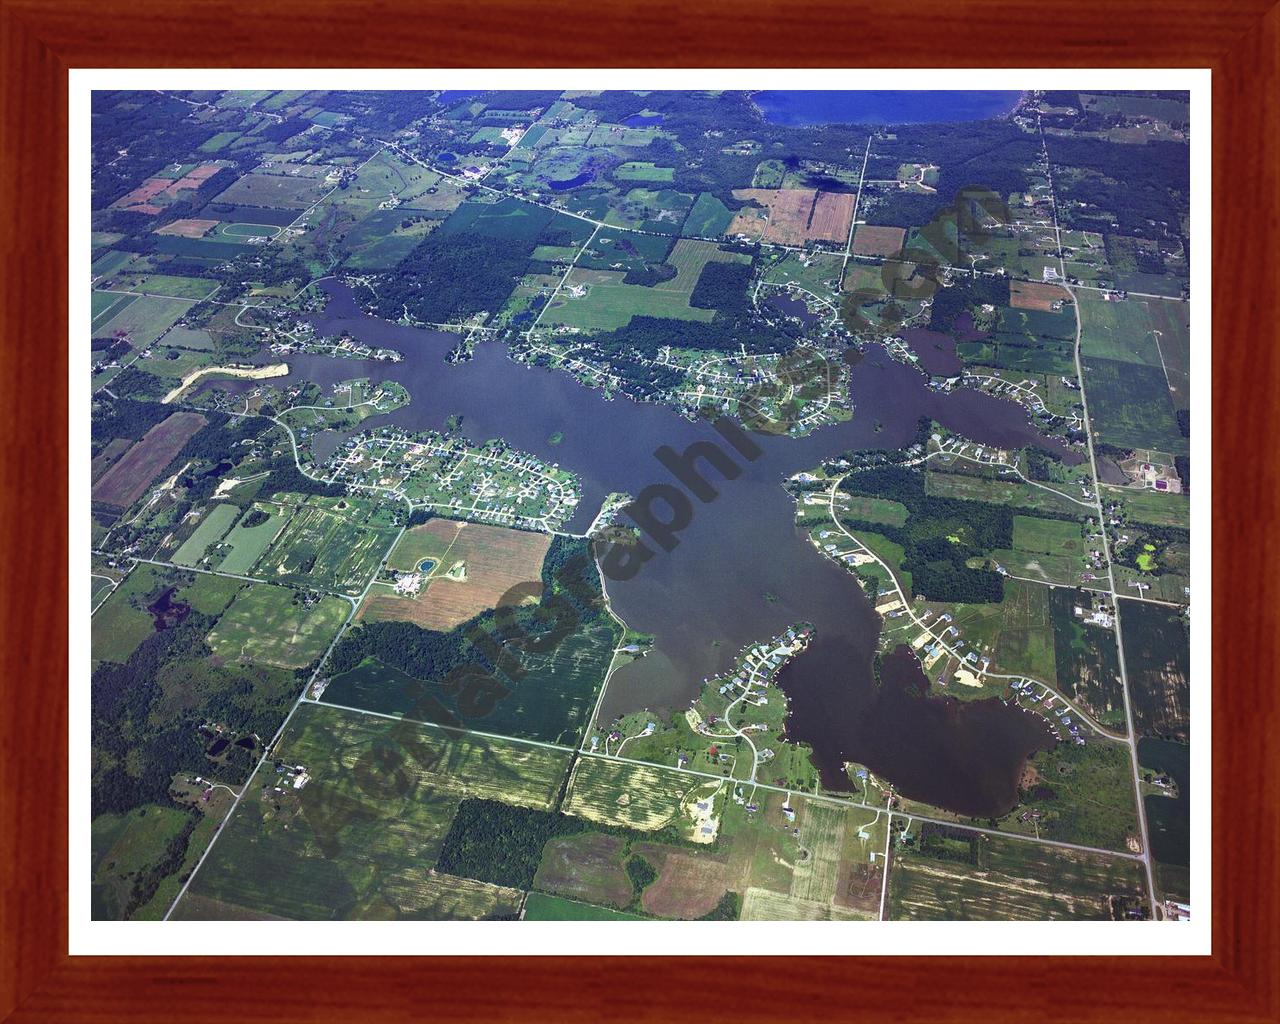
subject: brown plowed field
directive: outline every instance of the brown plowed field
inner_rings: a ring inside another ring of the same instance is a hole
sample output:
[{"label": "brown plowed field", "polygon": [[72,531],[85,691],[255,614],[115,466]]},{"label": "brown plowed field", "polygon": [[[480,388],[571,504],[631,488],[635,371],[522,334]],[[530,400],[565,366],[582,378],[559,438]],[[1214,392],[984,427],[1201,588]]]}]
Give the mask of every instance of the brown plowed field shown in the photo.
[{"label": "brown plowed field", "polygon": [[854,254],[872,256],[895,256],[900,253],[906,233],[904,228],[888,226],[873,226],[864,224],[857,228],[854,237],[852,250]]},{"label": "brown plowed field", "polygon": [[807,233],[808,240],[822,240],[843,243],[847,240],[854,211],[855,195],[848,193],[831,193],[819,192],[814,203]]},{"label": "brown plowed field", "polygon": [[1031,282],[1014,281],[1010,283],[1010,305],[1015,308],[1022,308],[1046,311],[1051,311],[1055,302],[1070,302],[1070,295],[1064,289],[1056,285]]},{"label": "brown plowed field", "polygon": [[92,490],[93,500],[124,508],[134,503],[147,489],[155,478],[179,452],[190,438],[206,424],[206,418],[197,413],[184,411],[174,413],[152,428],[99,478]]},{"label": "brown plowed field", "polygon": [[633,846],[633,852],[640,853],[658,869],[658,878],[645,889],[641,899],[642,909],[651,914],[668,919],[691,920],[701,917],[713,910],[728,889],[728,865],[707,855],[692,855],[649,844]]},{"label": "brown plowed field", "polygon": [[[509,589],[519,584],[531,584],[522,596],[533,600],[541,594],[541,570],[551,536],[498,527],[436,519],[414,529],[403,538],[391,560],[392,565],[403,570],[411,569],[417,552],[438,560],[434,575],[415,598],[386,592],[372,592],[360,610],[360,619],[409,621],[424,628],[447,631],[496,606]],[[458,562],[465,563],[465,580],[457,581],[443,576]]]},{"label": "brown plowed field", "polygon": [[[735,189],[733,195],[739,199],[757,202],[768,209],[768,223],[763,232],[762,241],[783,245],[802,246],[808,241],[820,240],[842,242],[846,240],[853,215],[854,195],[844,193],[823,193],[810,189],[747,189]],[[746,215],[739,214],[730,225],[727,234],[750,233],[751,222]]]}]

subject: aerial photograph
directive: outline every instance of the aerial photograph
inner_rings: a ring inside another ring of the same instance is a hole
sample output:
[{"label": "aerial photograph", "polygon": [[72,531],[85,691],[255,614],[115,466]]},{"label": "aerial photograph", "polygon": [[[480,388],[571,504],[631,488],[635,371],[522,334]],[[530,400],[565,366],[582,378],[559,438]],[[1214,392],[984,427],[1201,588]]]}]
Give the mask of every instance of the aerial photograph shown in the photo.
[{"label": "aerial photograph", "polygon": [[1115,91],[489,91],[478,71],[474,90],[94,90],[91,101],[89,238],[72,239],[90,268],[91,437],[81,435],[92,595],[87,693],[90,723],[87,889],[94,921],[1189,921],[1191,917],[1191,94]]}]

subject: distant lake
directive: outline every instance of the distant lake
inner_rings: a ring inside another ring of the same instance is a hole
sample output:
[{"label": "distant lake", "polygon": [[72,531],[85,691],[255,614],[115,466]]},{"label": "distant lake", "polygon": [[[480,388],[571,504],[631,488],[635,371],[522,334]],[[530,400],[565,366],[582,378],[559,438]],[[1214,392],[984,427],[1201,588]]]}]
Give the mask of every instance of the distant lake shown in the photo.
[{"label": "distant lake", "polygon": [[1015,108],[1021,94],[1016,91],[811,91],[763,91],[754,94],[753,101],[769,122],[791,126],[835,123],[892,124],[933,123],[984,120],[1007,114]]}]

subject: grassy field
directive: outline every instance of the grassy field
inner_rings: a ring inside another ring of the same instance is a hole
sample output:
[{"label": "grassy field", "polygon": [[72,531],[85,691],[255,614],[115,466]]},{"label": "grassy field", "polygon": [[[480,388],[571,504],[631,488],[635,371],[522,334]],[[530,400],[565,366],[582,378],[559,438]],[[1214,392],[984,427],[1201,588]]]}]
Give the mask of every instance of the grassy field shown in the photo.
[{"label": "grassy field", "polygon": [[285,581],[357,595],[376,571],[398,531],[390,523],[390,514],[385,506],[362,499],[312,497],[299,508],[259,563],[257,573],[268,580]]},{"label": "grassy field", "polygon": [[1050,554],[1081,555],[1083,549],[1083,537],[1080,522],[1036,518],[1018,515],[1013,517],[1013,548],[1022,551]]},{"label": "grassy field", "polygon": [[322,179],[291,175],[250,173],[241,177],[216,197],[216,203],[225,204],[303,210],[317,202],[333,187]]},{"label": "grassy field", "polygon": [[674,179],[674,167],[660,167],[651,162],[628,161],[615,168],[613,174],[616,179],[622,181],[637,181],[670,182]]},{"label": "grassy field", "polygon": [[724,234],[733,218],[732,211],[717,197],[710,193],[700,193],[689,212],[681,229],[683,235],[707,238],[719,238]]},{"label": "grassy field", "polygon": [[1165,373],[1160,367],[1103,358],[1085,359],[1085,383],[1092,425],[1097,439],[1117,447],[1150,448],[1176,455],[1189,453],[1189,440],[1182,435],[1175,418],[1174,406]]},{"label": "grassy field", "polygon": [[[91,270],[95,278],[106,277],[117,273],[136,258],[136,253],[120,250],[109,250],[94,260],[91,266]],[[99,311],[95,308],[95,314]]]},{"label": "grassy field", "polygon": [[538,889],[620,909],[628,906],[634,898],[634,888],[625,868],[627,841],[621,836],[584,832],[552,838],[544,846],[533,884]]},{"label": "grassy field", "polygon": [[129,305],[136,301],[139,296],[99,290],[93,290],[92,295],[91,320],[91,330],[96,337],[116,314],[121,312]]},{"label": "grassy field", "polygon": [[1091,293],[1080,292],[1079,299],[1082,324],[1081,343],[1081,356],[1086,359],[1106,359],[1138,363],[1159,368],[1161,364],[1161,356],[1153,330],[1157,329],[1151,318],[1149,305],[1166,306],[1171,304],[1161,300],[1131,299],[1115,302],[1090,297]]},{"label": "grassy field", "polygon": [[153,273],[133,274],[118,274],[111,283],[112,288],[140,293],[146,296],[155,296],[175,298],[202,299],[209,297],[218,287],[217,282],[206,279],[177,276]]},{"label": "grassy field", "polygon": [[836,506],[837,515],[863,521],[899,527],[905,523],[908,517],[907,507],[893,500],[866,496],[846,494],[842,492],[837,495]]},{"label": "grassy field", "polygon": [[162,859],[166,849],[182,832],[189,819],[189,813],[175,805],[150,804],[123,814],[107,813],[94,818],[91,827],[91,849],[93,877],[91,892],[92,917],[96,920],[113,920],[123,918],[126,908],[136,912],[137,906],[130,908],[136,877],[144,875],[151,866]]},{"label": "grassy field", "polygon": [[834,255],[817,253],[813,254],[788,253],[784,258],[770,266],[764,276],[765,281],[781,284],[793,283],[817,295],[834,301],[836,286],[840,276],[841,258]]},{"label": "grassy field", "polygon": [[503,198],[495,203],[467,201],[456,208],[438,230],[448,233],[470,231],[491,236],[532,242],[550,226],[568,231],[573,244],[579,244],[591,234],[590,226],[584,221],[512,198]]},{"label": "grassy field", "polygon": [[926,494],[970,500],[983,501],[1031,510],[1076,512],[1080,506],[1045,489],[1015,480],[948,472],[939,469],[931,462],[926,472],[925,486]]},{"label": "grassy field", "polygon": [[126,337],[130,345],[136,349],[144,349],[154,342],[195,304],[193,299],[148,296],[142,296],[126,305],[116,306],[116,311],[104,322],[95,326],[95,334]]},{"label": "grassy field", "polygon": [[1189,634],[1179,609],[1148,603],[1122,599],[1120,605],[1124,647],[1136,733],[1138,737],[1156,737],[1183,742],[1189,740],[1190,682],[1190,657]]},{"label": "grassy field", "polygon": [[536,807],[550,807],[568,764],[568,753],[403,724],[322,706],[300,705],[279,743],[277,754],[288,765],[305,765],[310,779],[301,790],[266,767],[255,779],[191,887],[192,905],[180,904],[178,917],[201,916],[205,900],[217,901],[220,917],[237,908],[294,919],[453,919],[513,914],[519,904],[520,892],[431,871],[460,798],[484,795]]},{"label": "grassy field", "polygon": [[[576,327],[586,330],[609,330],[624,326],[636,315],[710,321],[715,311],[689,306],[689,299],[704,266],[711,261],[742,262],[748,259],[743,254],[722,252],[715,243],[683,238],[676,243],[666,261],[677,269],[677,276],[651,287],[624,284],[622,272],[575,268],[570,274],[565,287],[548,307],[544,322]],[[577,297],[576,290],[582,290],[586,293]]]},{"label": "grassy field", "polygon": [[[1035,753],[1028,763],[1034,771],[1034,781],[1024,788],[1018,807],[999,822],[1005,830],[1124,852],[1139,833],[1128,748],[1117,742],[1094,738],[1082,746],[1062,742],[1051,751]],[[1029,810],[1039,812],[1039,820],[1026,822],[1019,820],[1021,813]]]},{"label": "grassy field", "polygon": [[642,917],[603,907],[596,906],[538,892],[530,892],[526,898],[522,919],[532,921],[612,921],[616,920],[637,921],[647,920]]},{"label": "grassy field", "polygon": [[1053,623],[1050,614],[1050,587],[1007,578],[1004,582],[1003,600],[997,604],[935,605],[937,611],[949,610],[961,636],[991,657],[993,671],[1010,674],[1023,673],[1050,683],[1056,679]]},{"label": "grassy field", "polygon": [[586,757],[578,762],[564,804],[564,811],[595,822],[632,828],[642,831],[655,831],[669,824],[681,824],[681,808],[683,801],[708,781],[659,768],[596,757]]},{"label": "grassy field", "polygon": [[[244,575],[249,571],[279,534],[295,511],[297,504],[281,501],[256,501],[249,510],[224,538],[221,546],[227,551],[218,566],[219,571]],[[245,527],[243,522],[253,510],[266,514],[269,518],[255,526]]]},{"label": "grassy field", "polygon": [[1121,897],[1125,905],[1145,905],[1143,869],[1137,861],[1059,848],[926,823],[912,826],[918,848],[922,841],[927,849],[899,849],[894,855],[889,885],[889,919],[896,920],[1111,920],[1113,913],[1110,896]]},{"label": "grassy field", "polygon": [[1104,501],[1118,501],[1123,505],[1126,517],[1136,522],[1162,526],[1171,526],[1190,529],[1190,500],[1185,494],[1162,493],[1147,489],[1123,488],[1102,485],[1101,492]]},{"label": "grassy field", "polygon": [[153,633],[153,619],[141,606],[140,600],[160,586],[165,578],[163,568],[140,563],[117,588],[95,614],[92,621],[91,653],[95,661],[105,660],[123,664],[142,641]]},{"label": "grassy field", "polygon": [[206,513],[194,531],[173,555],[171,560],[180,565],[193,566],[199,563],[210,546],[221,540],[239,516],[240,512],[239,507],[224,503],[215,505]]},{"label": "grassy field", "polygon": [[284,668],[299,669],[309,665],[323,653],[350,612],[350,604],[341,598],[324,596],[308,606],[300,593],[290,588],[251,583],[242,590],[207,637],[207,642],[216,655],[228,661],[260,662]]}]

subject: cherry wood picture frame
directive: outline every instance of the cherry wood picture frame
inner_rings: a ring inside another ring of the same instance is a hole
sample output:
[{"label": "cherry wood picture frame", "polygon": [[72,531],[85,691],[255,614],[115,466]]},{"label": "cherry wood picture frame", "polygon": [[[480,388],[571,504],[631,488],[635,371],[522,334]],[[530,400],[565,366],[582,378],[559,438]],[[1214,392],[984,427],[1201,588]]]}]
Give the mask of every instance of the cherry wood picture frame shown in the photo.
[{"label": "cherry wood picture frame", "polygon": [[[348,0],[139,4],[113,0],[0,0],[0,56],[4,73],[0,158],[3,337],[0,341],[0,533],[4,547],[0,593],[0,1018],[16,1021],[157,1021],[600,1020],[823,1018],[952,1021],[1272,1021],[1280,1019],[1277,777],[1277,469],[1278,317],[1280,9],[1268,0],[1080,0],[1067,6],[1018,0],[925,0],[896,4],[851,0],[740,0],[732,5],[612,0],[466,3]],[[1212,718],[1214,785],[1197,798],[1213,801],[1213,951],[1208,957],[1023,957],[789,958],[764,963],[694,958],[71,957],[67,951],[67,580],[68,69],[78,67],[229,67],[1209,67],[1213,76],[1213,268],[1214,602]]]}]

